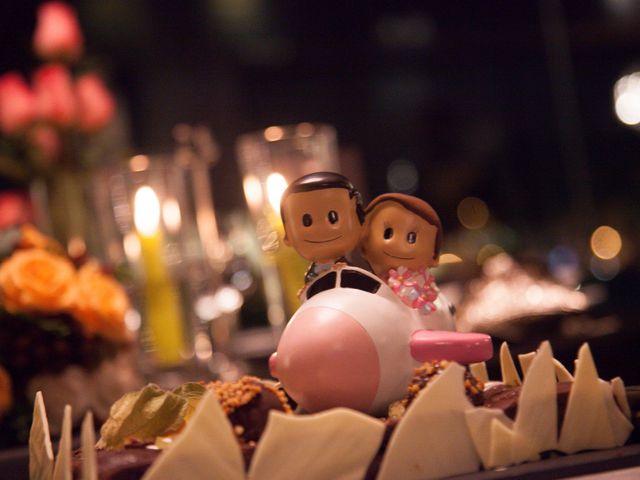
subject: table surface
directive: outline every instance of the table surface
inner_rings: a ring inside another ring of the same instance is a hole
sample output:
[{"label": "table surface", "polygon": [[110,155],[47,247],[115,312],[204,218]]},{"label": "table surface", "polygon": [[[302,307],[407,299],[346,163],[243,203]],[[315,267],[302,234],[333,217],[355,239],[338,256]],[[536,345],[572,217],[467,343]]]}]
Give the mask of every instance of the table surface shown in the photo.
[{"label": "table surface", "polygon": [[[615,449],[580,453],[568,456],[562,456],[541,461],[528,463],[517,466],[489,471],[479,472],[452,477],[448,480],[486,480],[509,479],[527,480],[567,478],[586,480],[602,480],[606,479],[623,480],[640,478],[640,444],[634,444]],[[28,478],[28,448],[23,448],[0,451],[0,470],[3,480],[22,480]]]}]

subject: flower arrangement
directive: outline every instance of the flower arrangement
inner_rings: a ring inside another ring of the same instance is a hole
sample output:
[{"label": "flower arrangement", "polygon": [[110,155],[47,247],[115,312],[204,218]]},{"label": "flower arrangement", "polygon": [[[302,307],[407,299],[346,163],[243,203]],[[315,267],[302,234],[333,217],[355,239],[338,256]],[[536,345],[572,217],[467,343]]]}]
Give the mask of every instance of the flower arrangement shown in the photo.
[{"label": "flower arrangement", "polygon": [[[128,297],[123,287],[93,259],[68,257],[60,244],[28,224],[17,228],[4,230],[0,235],[0,417],[12,406],[28,405],[32,388],[73,389],[82,392],[84,402],[93,409],[108,405],[106,399],[135,385],[132,359],[117,359],[126,351],[129,357],[134,350],[133,336],[125,325],[125,316],[130,306]],[[21,437],[5,438],[7,432],[20,430],[21,411],[9,412],[7,422],[14,422],[0,436],[0,445],[19,442]],[[114,393],[104,394],[104,382],[110,382],[109,387]],[[123,373],[126,378],[121,382],[114,378]],[[118,368],[104,366],[109,363],[117,362]]]},{"label": "flower arrangement", "polygon": [[124,318],[129,306],[129,300],[123,287],[112,277],[102,271],[96,261],[90,260],[77,269],[70,259],[63,255],[54,242],[27,225],[22,227],[20,247],[10,257],[0,264],[0,306],[10,314],[67,314],[80,324],[86,336],[91,337],[98,335],[115,342],[128,342],[129,335],[124,323]]},{"label": "flower arrangement", "polygon": [[105,128],[114,117],[116,106],[113,96],[97,73],[83,70],[76,64],[82,57],[84,40],[75,11],[65,3],[54,1],[42,4],[38,9],[37,22],[33,38],[33,47],[36,54],[44,63],[34,72],[31,84],[17,70],[0,75],[0,174],[19,183],[26,183],[33,178],[50,174],[58,167],[79,168],[92,161],[87,144],[91,137]]}]

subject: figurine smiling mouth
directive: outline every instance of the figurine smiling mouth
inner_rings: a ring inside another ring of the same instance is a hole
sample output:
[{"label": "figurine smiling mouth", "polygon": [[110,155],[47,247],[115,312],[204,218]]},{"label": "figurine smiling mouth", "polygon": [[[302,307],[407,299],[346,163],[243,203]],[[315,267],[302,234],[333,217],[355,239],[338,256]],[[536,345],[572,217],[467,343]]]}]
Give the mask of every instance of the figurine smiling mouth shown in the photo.
[{"label": "figurine smiling mouth", "polygon": [[337,236],[337,237],[325,240],[309,240],[305,239],[304,241],[310,243],[326,243],[334,241],[342,237],[342,235]]},{"label": "figurine smiling mouth", "polygon": [[415,258],[413,257],[405,257],[393,255],[385,251],[383,251],[384,254],[390,257],[398,259],[407,260],[411,260]]}]

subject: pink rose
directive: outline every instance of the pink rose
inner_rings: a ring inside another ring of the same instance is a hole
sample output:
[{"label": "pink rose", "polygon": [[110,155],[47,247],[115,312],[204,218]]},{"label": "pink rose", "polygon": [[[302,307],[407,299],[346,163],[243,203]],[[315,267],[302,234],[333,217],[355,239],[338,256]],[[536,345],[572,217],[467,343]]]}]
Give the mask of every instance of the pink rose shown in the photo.
[{"label": "pink rose", "polygon": [[38,10],[36,29],[33,38],[33,44],[36,54],[46,60],[56,59],[75,60],[79,58],[83,49],[83,36],[79,26],[75,10],[65,3],[53,1],[41,5]]},{"label": "pink rose", "polygon": [[27,222],[32,221],[32,212],[31,205],[27,196],[23,193],[12,191],[0,192],[0,229],[4,229]]},{"label": "pink rose", "polygon": [[49,64],[42,67],[35,72],[34,81],[34,87],[36,95],[36,102],[38,115],[40,119],[54,123],[60,126],[69,126],[76,120],[76,102],[74,94],[72,79],[69,72],[64,66],[57,64]]},{"label": "pink rose", "polygon": [[30,129],[27,135],[29,141],[38,151],[41,158],[45,164],[50,164],[57,158],[61,150],[61,140],[58,132],[52,125],[36,125]]},{"label": "pink rose", "polygon": [[102,128],[109,123],[113,116],[115,111],[115,102],[111,94],[104,84],[101,78],[97,74],[89,73],[79,77],[76,82],[76,96],[78,108],[78,125],[80,129],[86,132],[93,132]]},{"label": "pink rose", "polygon": [[34,120],[36,109],[35,96],[21,75],[15,72],[11,72],[0,76],[0,131],[9,134],[17,133],[30,124]]}]

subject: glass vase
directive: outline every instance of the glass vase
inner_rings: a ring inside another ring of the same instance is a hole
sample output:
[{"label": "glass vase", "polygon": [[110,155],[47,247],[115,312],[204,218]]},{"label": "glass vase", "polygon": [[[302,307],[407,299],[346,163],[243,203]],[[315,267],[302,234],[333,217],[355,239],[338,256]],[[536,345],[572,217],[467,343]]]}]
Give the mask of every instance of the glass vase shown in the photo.
[{"label": "glass vase", "polygon": [[91,178],[91,172],[82,169],[60,168],[45,177],[36,178],[32,181],[29,189],[34,212],[34,220],[37,227],[44,233],[58,240],[66,249],[72,258],[80,257],[88,253],[97,254],[100,250],[99,239],[92,224],[95,217],[95,210],[90,190]]}]

